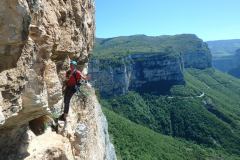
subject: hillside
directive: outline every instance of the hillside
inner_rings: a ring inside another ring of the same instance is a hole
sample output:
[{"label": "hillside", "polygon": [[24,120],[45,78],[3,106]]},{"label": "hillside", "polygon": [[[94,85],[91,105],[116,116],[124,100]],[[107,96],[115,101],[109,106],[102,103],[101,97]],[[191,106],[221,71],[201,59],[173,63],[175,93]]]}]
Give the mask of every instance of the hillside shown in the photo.
[{"label": "hillside", "polygon": [[[213,150],[219,153],[226,158],[232,156],[230,159],[239,159],[240,147],[240,122],[240,80],[231,76],[210,68],[204,70],[194,69],[186,69],[184,75],[186,85],[175,85],[169,90],[167,95],[154,95],[149,93],[141,94],[135,92],[131,92],[121,97],[115,97],[108,99],[102,99],[101,102],[102,106],[108,110],[107,118],[110,125],[109,128],[110,133],[114,136],[114,144],[119,150],[118,142],[124,143],[128,147],[133,147],[130,144],[138,140],[129,140],[123,141],[125,135],[119,136],[122,132],[126,132],[115,124],[118,119],[123,119],[116,116],[114,116],[115,119],[111,118],[113,114],[110,110],[122,117],[124,117],[135,123],[146,127],[151,130],[161,134],[167,135],[175,138],[179,138],[183,139],[183,142],[195,142],[201,150],[210,151],[208,150]],[[200,153],[203,157],[199,157],[196,159],[206,159],[209,155],[209,153],[205,154]],[[175,156],[179,156],[176,147],[170,146],[176,152]],[[125,156],[126,153],[116,152],[120,156]],[[129,150],[129,155],[133,154],[136,151]],[[148,130],[146,128],[144,134],[148,135]],[[143,133],[139,132],[136,134],[143,134]],[[159,149],[164,152],[163,148]],[[157,135],[154,136],[157,140]],[[205,147],[209,148],[211,149],[205,149]]]},{"label": "hillside", "polygon": [[[235,51],[240,48],[240,39],[235,39],[233,40],[227,40],[209,41],[204,42],[207,43],[210,50],[212,54],[212,65],[214,68],[226,73],[231,69],[233,69],[232,63],[233,63]],[[236,71],[233,71],[229,73],[232,73]],[[233,75],[235,74],[230,74]]]},{"label": "hillside", "polygon": [[[100,92],[103,98],[108,98],[115,95],[120,96],[125,94],[129,91],[136,91],[143,87],[155,89],[155,85],[169,87],[176,84],[184,84],[183,75],[185,68],[193,68],[204,69],[212,66],[211,59],[211,54],[205,43],[195,35],[181,34],[183,35],[168,36],[150,37],[142,35],[138,35],[126,37],[119,37],[107,39],[96,39],[96,43],[93,51],[93,55],[89,62],[88,70],[92,77],[90,81]],[[154,89],[152,92],[156,92]]]},{"label": "hillside", "polygon": [[[240,145],[240,101],[240,81],[233,77],[211,68],[211,54],[207,45],[194,35],[184,35],[149,37],[143,35],[139,35],[127,37],[119,37],[107,39],[96,39],[96,44],[93,53],[93,58],[89,63],[89,71],[93,79],[91,82],[100,93],[102,97],[101,104],[107,117],[109,124],[109,130],[119,159],[128,159],[180,159],[183,157],[191,159],[240,159]],[[182,146],[187,149],[182,150],[178,146]],[[155,148],[159,148],[157,154]],[[160,139],[166,140],[164,143]],[[149,141],[157,142],[154,144]]]},{"label": "hillside", "polygon": [[[105,39],[101,38],[96,38],[95,41],[95,46],[94,46],[92,58],[100,59],[104,60],[109,59],[115,59],[125,57],[129,55],[142,53],[146,54],[147,53],[165,53],[172,54],[181,52],[184,53],[190,50],[207,50],[206,45],[205,43],[195,35],[191,34],[180,34],[182,35],[168,36],[161,36],[153,37],[142,35],[137,35],[122,37],[109,38]],[[210,54],[210,52],[207,53]]]},{"label": "hillside", "polygon": [[240,78],[240,48],[238,48],[235,52],[235,54],[230,56],[221,56],[213,57],[212,64],[214,68],[226,73],[227,73],[237,78]]},{"label": "hillside", "polygon": [[118,160],[125,159],[165,159],[192,160],[215,159],[230,159],[239,160],[240,158],[236,155],[232,155],[219,149],[206,147],[202,145],[200,146],[193,142],[184,140],[179,138],[174,138],[152,131],[152,130],[132,122],[129,120],[105,108],[103,108],[104,113],[108,119],[110,138],[111,136],[111,142],[114,144],[117,155]]},{"label": "hillside", "polygon": [[207,43],[209,48],[210,49],[212,54],[214,55],[212,56],[220,56],[231,55],[235,54],[235,52],[239,47],[240,49],[240,39],[235,39],[231,40],[225,40],[209,41],[204,42]]},{"label": "hillside", "polygon": [[232,55],[230,56],[221,56],[213,57],[212,62],[212,66],[216,69],[225,73],[227,73],[228,70],[231,69],[232,65],[233,58],[234,56]]}]

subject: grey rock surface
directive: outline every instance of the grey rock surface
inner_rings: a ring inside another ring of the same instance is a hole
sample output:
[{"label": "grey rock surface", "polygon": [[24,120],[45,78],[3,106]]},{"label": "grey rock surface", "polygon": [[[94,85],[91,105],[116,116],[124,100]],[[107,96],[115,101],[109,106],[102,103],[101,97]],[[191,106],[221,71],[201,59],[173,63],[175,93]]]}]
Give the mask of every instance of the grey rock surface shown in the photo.
[{"label": "grey rock surface", "polygon": [[105,159],[110,160],[117,160],[117,159],[114,146],[113,145],[110,141],[108,130],[108,124],[106,118],[103,113],[101,107],[101,106],[98,102],[97,106],[99,110],[99,115],[98,113],[100,125],[101,127],[100,134],[103,140],[104,138],[105,142],[104,140],[105,145],[104,143],[105,149],[105,156],[104,154]]},{"label": "grey rock surface", "polygon": [[[104,159],[105,151],[105,138],[100,135],[99,131],[98,110],[94,109],[96,100],[89,99],[92,103],[85,103],[77,98],[72,99],[70,108],[71,120],[69,120],[66,136],[60,135],[52,132],[33,138],[26,138],[26,132],[28,132],[28,122],[38,118],[43,115],[48,115],[50,108],[60,115],[61,111],[63,95],[61,82],[65,79],[66,70],[68,70],[70,61],[74,60],[78,62],[78,69],[85,75],[87,70],[87,64],[91,56],[94,44],[95,32],[95,7],[94,0],[1,0],[0,3],[0,140],[0,159],[86,159]],[[84,153],[80,153],[80,158],[72,149],[71,144],[76,140],[74,135],[77,123],[86,125],[90,134],[85,137],[80,136],[79,145],[83,147],[87,140],[87,146]]]},{"label": "grey rock surface", "polygon": [[217,59],[213,59],[212,62],[213,68],[214,68],[221,71],[225,73],[230,69],[231,69],[233,56],[232,55],[230,59],[230,57],[228,58]]},{"label": "grey rock surface", "polygon": [[[206,69],[205,68],[213,67],[212,66],[212,56],[209,50],[206,46],[203,46],[202,48],[191,51],[187,51],[187,52],[180,55],[183,57],[184,63],[184,67],[187,68]],[[203,45],[206,45],[204,42]]]},{"label": "grey rock surface", "polygon": [[161,82],[168,81],[174,84],[184,84],[184,74],[184,68],[195,68],[202,69],[212,67],[211,55],[209,50],[204,45],[202,49],[198,49],[184,53],[177,54],[175,57],[170,57],[165,54],[158,55],[154,54],[136,54],[125,57],[120,60],[124,62],[128,60],[129,63],[125,65],[117,67],[113,67],[101,68],[101,64],[105,63],[106,61],[95,59],[90,59],[89,64],[89,72],[92,77],[89,82],[100,91],[102,98],[106,98],[111,97],[118,95],[122,95],[126,94],[130,90],[136,90],[153,82]]},{"label": "grey rock surface", "polygon": [[233,57],[231,69],[236,68],[239,66],[240,66],[240,48],[237,50],[236,51],[234,57]]},{"label": "grey rock surface", "polygon": [[231,66],[227,73],[237,78],[240,78],[240,49],[238,49],[237,51],[236,49],[235,55],[233,57],[231,64]]}]

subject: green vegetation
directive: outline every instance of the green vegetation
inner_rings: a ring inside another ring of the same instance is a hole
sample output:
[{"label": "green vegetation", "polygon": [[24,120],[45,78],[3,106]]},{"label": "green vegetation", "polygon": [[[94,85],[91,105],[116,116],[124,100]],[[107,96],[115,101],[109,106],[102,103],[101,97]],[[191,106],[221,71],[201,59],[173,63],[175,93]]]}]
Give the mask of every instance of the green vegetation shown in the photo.
[{"label": "green vegetation", "polygon": [[104,113],[108,119],[109,131],[112,143],[114,144],[116,153],[119,160],[124,159],[124,160],[129,159],[152,160],[163,159],[170,159],[174,160],[176,159],[180,160],[182,159],[186,160],[203,159],[225,159],[223,158],[230,159],[240,159],[236,156],[229,154],[220,150],[198,145],[191,141],[187,141],[178,138],[174,138],[157,133],[147,128],[132,122],[105,108],[103,108]]},{"label": "green vegetation", "polygon": [[55,115],[44,115],[42,116],[41,116],[37,118],[30,121],[29,122],[29,127],[34,134],[36,135],[40,135],[44,133],[47,128],[49,122],[50,124],[51,122],[53,117],[55,117]]},{"label": "green vegetation", "polygon": [[226,55],[221,54],[217,55],[214,55],[212,56],[212,60],[218,61],[217,60],[221,61],[226,60],[232,60],[234,55],[228,55],[230,54]]},{"label": "green vegetation", "polygon": [[159,56],[167,58],[179,58],[180,54],[184,54],[190,50],[194,51],[199,50],[206,50],[210,55],[210,52],[207,47],[202,40],[195,35],[189,34],[184,34],[180,35],[170,36],[165,36],[151,37],[143,35],[137,35],[126,37],[120,37],[104,39],[96,38],[95,40],[95,44],[92,57],[103,61],[97,65],[102,68],[119,67],[133,63],[129,60],[123,59],[122,58],[130,55],[139,54],[153,54],[153,56],[149,58],[134,59],[135,62],[142,61],[150,60],[157,57],[154,56]]},{"label": "green vegetation", "polygon": [[126,37],[120,37],[104,39],[100,39],[96,38],[92,57],[97,59],[106,60],[118,60],[123,57],[134,54],[139,54],[143,53],[145,54],[149,53],[160,54],[166,54],[166,52],[168,56],[172,55],[176,56],[176,54],[183,53],[189,50],[209,50],[203,45],[203,41],[200,39],[195,35],[189,34],[184,34],[180,35],[170,36],[165,36],[151,37],[143,35],[137,35]]},{"label": "green vegetation", "polygon": [[96,88],[94,88],[95,92],[95,94],[97,98],[98,101],[101,102],[101,96],[99,90]]},{"label": "green vegetation", "polygon": [[236,50],[236,49],[240,48],[240,39],[236,39],[232,40],[223,40],[211,41],[207,41],[205,42],[209,45],[208,46],[211,51],[211,52],[214,56],[218,55],[222,56],[227,55],[234,55]]},{"label": "green vegetation", "polygon": [[81,79],[81,84],[78,88],[78,95],[76,96],[81,97],[88,97],[90,94],[87,89],[85,85],[83,84],[86,83],[82,80]]},{"label": "green vegetation", "polygon": [[176,85],[165,91],[165,95],[153,95],[144,93],[140,94],[136,92],[130,92],[122,97],[115,97],[108,99],[101,99],[101,104],[109,124],[109,132],[113,138],[113,142],[117,150],[118,156],[123,159],[210,159],[215,158],[219,159],[223,158],[230,159],[240,159],[240,80],[216,70],[209,68],[204,70],[192,69],[186,69],[185,76],[186,85]]},{"label": "green vegetation", "polygon": [[124,61],[117,59],[113,59],[109,61],[105,61],[103,62],[98,64],[100,68],[104,68],[105,69],[111,67],[109,66],[114,67],[118,67],[130,64],[130,61]]},{"label": "green vegetation", "polygon": [[[172,85],[177,83],[168,81],[154,82],[145,84],[134,92],[130,91],[125,95],[121,97],[115,97],[108,99],[101,99],[100,101],[109,124],[109,131],[112,142],[116,148],[118,159],[240,159],[240,80],[211,68],[200,70],[191,68],[185,70],[183,85]],[[99,65],[101,68],[118,67],[132,63],[132,59],[126,60],[125,56],[140,54],[151,54],[167,58],[179,58],[180,54],[185,54],[189,51],[204,50],[210,55],[207,45],[194,35],[188,34],[169,36],[150,37],[143,35],[138,35],[127,37],[120,37],[105,39],[100,39],[96,38],[92,57],[103,61]],[[230,59],[229,54],[235,54],[228,51],[232,48],[229,48],[221,44],[216,57],[217,60]],[[139,61],[152,60],[149,58],[144,58],[140,59],[134,59],[135,62]],[[239,43],[234,41],[235,47],[239,48]],[[217,55],[228,55],[223,58]],[[215,48],[209,44],[211,49]],[[98,91],[98,97],[100,100],[100,95]]]}]

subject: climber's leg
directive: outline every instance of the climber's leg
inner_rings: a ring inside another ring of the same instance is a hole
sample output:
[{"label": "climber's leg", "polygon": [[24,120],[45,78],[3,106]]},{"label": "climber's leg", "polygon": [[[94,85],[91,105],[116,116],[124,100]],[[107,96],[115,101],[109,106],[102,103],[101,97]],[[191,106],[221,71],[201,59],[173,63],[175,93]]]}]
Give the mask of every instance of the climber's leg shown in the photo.
[{"label": "climber's leg", "polygon": [[69,107],[70,101],[72,97],[75,92],[75,87],[73,86],[67,86],[67,87],[64,98],[64,118],[65,120],[67,116],[69,111]]}]

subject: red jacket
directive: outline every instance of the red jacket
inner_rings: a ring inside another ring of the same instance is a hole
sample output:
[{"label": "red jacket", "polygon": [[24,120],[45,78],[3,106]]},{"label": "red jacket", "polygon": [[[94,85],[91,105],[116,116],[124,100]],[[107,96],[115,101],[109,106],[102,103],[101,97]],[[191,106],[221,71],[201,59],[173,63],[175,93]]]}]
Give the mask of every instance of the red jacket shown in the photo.
[{"label": "red jacket", "polygon": [[[76,80],[74,76],[74,73],[73,73],[67,83],[68,86],[71,86],[76,85]],[[81,72],[77,70],[75,73],[76,75],[77,80],[82,77],[83,77],[82,73]],[[71,70],[68,70],[66,73],[66,77],[68,80],[69,75],[71,74]]]}]

